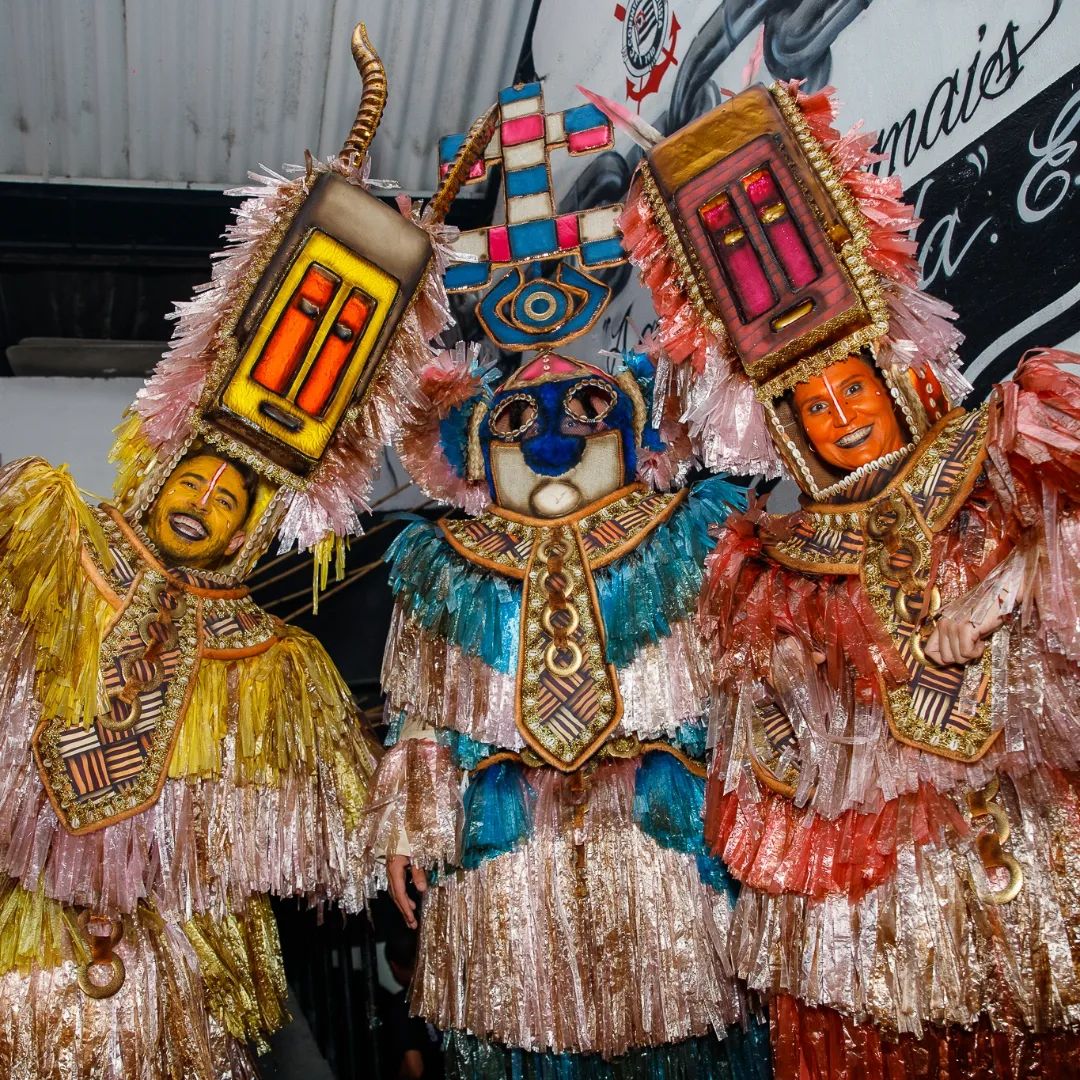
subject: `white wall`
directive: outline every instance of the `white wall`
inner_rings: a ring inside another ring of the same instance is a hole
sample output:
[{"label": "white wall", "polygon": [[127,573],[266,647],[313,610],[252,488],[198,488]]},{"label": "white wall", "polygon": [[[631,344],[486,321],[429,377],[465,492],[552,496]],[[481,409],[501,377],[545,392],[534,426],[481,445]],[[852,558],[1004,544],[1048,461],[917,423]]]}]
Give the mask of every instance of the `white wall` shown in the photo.
[{"label": "white wall", "polygon": [[109,379],[48,377],[13,377],[0,379],[0,458],[5,464],[18,457],[39,456],[55,464],[67,464],[78,485],[100,498],[111,495],[113,468],[107,461],[113,431],[142,381],[128,378]]},{"label": "white wall", "polygon": [[[55,465],[67,464],[77,483],[98,500],[111,496],[114,471],[107,458],[113,439],[113,430],[143,381],[129,378],[105,379],[24,376],[0,379],[0,459],[4,464],[23,456],[41,456]],[[378,477],[372,499],[379,500],[407,478],[403,467],[394,456]],[[425,497],[414,487],[380,504],[379,510],[416,508]]]}]

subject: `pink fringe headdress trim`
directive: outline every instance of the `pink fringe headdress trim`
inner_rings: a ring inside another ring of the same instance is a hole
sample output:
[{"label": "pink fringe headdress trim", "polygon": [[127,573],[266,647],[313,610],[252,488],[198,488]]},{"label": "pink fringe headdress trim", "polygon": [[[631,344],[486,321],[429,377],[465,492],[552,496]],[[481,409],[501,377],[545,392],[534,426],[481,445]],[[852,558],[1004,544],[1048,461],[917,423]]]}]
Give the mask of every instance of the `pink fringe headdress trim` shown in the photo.
[{"label": "pink fringe headdress trim", "polygon": [[[429,234],[435,253],[435,265],[403,319],[374,386],[363,405],[344,421],[304,490],[286,492],[278,534],[282,548],[309,549],[328,537],[361,534],[360,514],[369,511],[368,501],[384,448],[392,442],[403,420],[421,403],[417,389],[420,373],[436,354],[428,343],[450,324],[451,316],[441,276],[447,261],[447,246],[458,232],[414,206],[408,196],[398,196],[399,211]],[[192,435],[203,394],[217,357],[215,343],[268,235],[286,225],[311,183],[307,174],[292,178],[269,172],[250,175],[255,184],[232,192],[244,197],[233,224],[226,229],[227,248],[216,255],[210,283],[198,288],[192,300],[177,303],[171,316],[177,323],[170,346],[132,405],[143,435],[161,462],[176,453]],[[349,182],[367,189],[388,185],[369,179],[367,161],[357,170],[334,160],[313,163],[314,174],[335,171]]]}]

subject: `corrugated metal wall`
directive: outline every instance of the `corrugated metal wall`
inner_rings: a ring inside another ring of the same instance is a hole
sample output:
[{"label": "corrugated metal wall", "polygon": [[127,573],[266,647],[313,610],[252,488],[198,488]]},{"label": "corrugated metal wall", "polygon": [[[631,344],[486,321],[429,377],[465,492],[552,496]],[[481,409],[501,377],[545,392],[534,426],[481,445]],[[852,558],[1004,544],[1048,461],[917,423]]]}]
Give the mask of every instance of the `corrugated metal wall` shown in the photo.
[{"label": "corrugated metal wall", "polygon": [[0,179],[228,188],[243,181],[249,168],[301,161],[305,147],[324,157],[339,150],[359,103],[359,81],[348,48],[353,25],[362,19],[389,72],[390,99],[373,154],[374,175],[396,179],[410,192],[430,192],[434,185],[436,141],[440,135],[466,127],[512,79],[532,4],[531,0],[4,0],[0,24]]}]

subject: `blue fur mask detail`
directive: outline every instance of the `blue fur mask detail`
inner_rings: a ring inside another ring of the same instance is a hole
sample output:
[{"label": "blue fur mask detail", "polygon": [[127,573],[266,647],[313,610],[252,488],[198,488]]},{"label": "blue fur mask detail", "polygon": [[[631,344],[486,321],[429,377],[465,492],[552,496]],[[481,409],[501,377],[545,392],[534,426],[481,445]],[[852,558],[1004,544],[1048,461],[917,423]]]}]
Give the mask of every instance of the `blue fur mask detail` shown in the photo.
[{"label": "blue fur mask detail", "polygon": [[[495,498],[490,459],[490,448],[493,442],[519,446],[526,463],[533,472],[547,477],[558,477],[570,471],[581,461],[589,437],[616,430],[621,436],[624,476],[629,483],[636,475],[636,456],[633,401],[616,383],[590,376],[585,376],[521,387],[512,387],[495,393],[488,415],[480,425],[480,441],[489,488]],[[615,397],[615,404],[600,421],[590,424],[575,420],[566,410],[566,402],[582,384],[601,382]],[[536,410],[534,419],[519,437],[502,438],[491,431],[491,419],[497,416],[501,403],[512,398],[528,398]]]}]

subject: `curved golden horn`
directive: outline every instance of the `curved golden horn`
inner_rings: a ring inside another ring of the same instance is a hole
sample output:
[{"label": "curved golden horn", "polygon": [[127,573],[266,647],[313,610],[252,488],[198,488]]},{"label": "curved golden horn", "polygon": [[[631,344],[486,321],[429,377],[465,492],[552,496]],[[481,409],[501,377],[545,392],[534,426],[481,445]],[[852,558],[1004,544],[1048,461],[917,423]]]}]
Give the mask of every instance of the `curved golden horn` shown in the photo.
[{"label": "curved golden horn", "polygon": [[454,160],[449,171],[432,198],[431,207],[435,221],[444,221],[454,200],[465,182],[472,167],[482,154],[493,137],[498,120],[498,106],[494,105],[476,121],[475,121]]},{"label": "curved golden horn", "polygon": [[379,56],[372,46],[367,36],[365,25],[361,22],[354,29],[351,45],[354,60],[361,77],[363,86],[361,101],[352,129],[341,150],[340,157],[347,160],[351,158],[354,165],[359,163],[367,151],[381,120],[387,97],[387,83],[385,69]]}]

